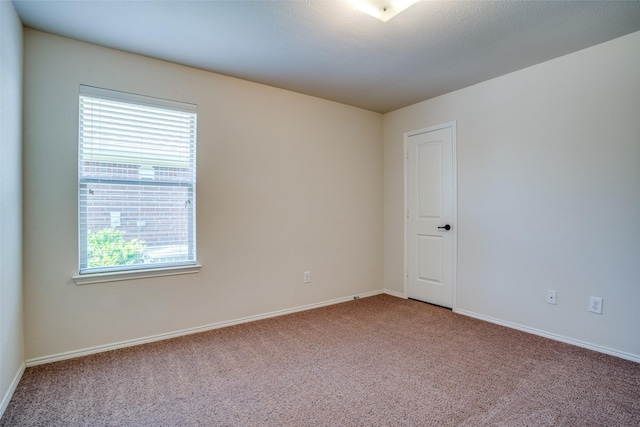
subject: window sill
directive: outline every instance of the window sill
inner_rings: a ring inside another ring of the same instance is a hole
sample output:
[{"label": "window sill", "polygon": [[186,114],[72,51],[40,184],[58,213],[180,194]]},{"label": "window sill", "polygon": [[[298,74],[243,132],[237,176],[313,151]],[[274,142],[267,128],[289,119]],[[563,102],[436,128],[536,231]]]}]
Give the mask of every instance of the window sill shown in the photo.
[{"label": "window sill", "polygon": [[201,265],[194,265],[148,269],[103,273],[97,273],[73,276],[72,278],[76,285],[83,285],[119,281],[166,276],[199,273]]}]

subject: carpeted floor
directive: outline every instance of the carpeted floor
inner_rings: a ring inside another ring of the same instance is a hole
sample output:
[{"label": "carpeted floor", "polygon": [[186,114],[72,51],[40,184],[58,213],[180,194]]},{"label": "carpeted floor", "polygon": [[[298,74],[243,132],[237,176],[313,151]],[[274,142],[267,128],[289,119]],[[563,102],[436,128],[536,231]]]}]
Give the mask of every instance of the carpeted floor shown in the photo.
[{"label": "carpeted floor", "polygon": [[380,295],[341,304],[169,340],[27,369],[1,421],[0,426],[403,426],[640,426],[640,364],[635,363],[458,315],[446,309],[384,295]]}]

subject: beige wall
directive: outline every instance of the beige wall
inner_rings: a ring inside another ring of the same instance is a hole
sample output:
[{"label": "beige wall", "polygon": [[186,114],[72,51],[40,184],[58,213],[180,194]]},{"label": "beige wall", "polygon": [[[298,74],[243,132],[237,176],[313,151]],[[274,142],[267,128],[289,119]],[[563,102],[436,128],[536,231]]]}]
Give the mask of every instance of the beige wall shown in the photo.
[{"label": "beige wall", "polygon": [[0,1],[0,188],[0,377],[0,417],[3,412],[24,366],[23,323],[22,261],[22,187],[21,171],[22,125],[22,27],[11,2]]},{"label": "beige wall", "polygon": [[[25,184],[25,346],[28,360],[303,306],[382,289],[383,165],[381,115],[324,100],[29,30],[25,31]],[[197,249],[202,271],[198,274],[78,286],[70,278],[77,273],[77,142],[78,86],[83,84],[193,103],[198,105],[197,220]],[[312,270],[312,284],[303,285],[303,271]]]},{"label": "beige wall", "polygon": [[[596,346],[640,360],[640,188],[640,32],[384,115],[385,267],[384,288],[403,293],[403,132],[457,120],[458,230],[457,310]],[[604,297],[602,316],[586,311],[590,295]],[[546,289],[557,289],[557,306],[545,303]]]}]

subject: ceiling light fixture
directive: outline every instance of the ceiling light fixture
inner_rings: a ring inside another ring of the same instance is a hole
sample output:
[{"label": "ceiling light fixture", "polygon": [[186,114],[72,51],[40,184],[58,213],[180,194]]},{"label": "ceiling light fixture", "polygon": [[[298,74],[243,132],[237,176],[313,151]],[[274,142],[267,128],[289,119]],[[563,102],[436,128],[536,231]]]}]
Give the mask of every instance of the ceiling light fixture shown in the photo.
[{"label": "ceiling light fixture", "polygon": [[419,0],[354,0],[355,7],[359,10],[384,22],[385,22],[397,15],[418,1]]}]

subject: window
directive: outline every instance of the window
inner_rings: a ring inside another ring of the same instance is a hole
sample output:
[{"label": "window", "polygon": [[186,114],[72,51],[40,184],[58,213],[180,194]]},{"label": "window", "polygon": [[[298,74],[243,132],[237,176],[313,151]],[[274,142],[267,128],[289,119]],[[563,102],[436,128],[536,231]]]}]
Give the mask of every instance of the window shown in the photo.
[{"label": "window", "polygon": [[196,105],[187,104],[85,86],[80,86],[79,106],[79,276],[97,273],[127,272],[196,265],[195,220]]}]

